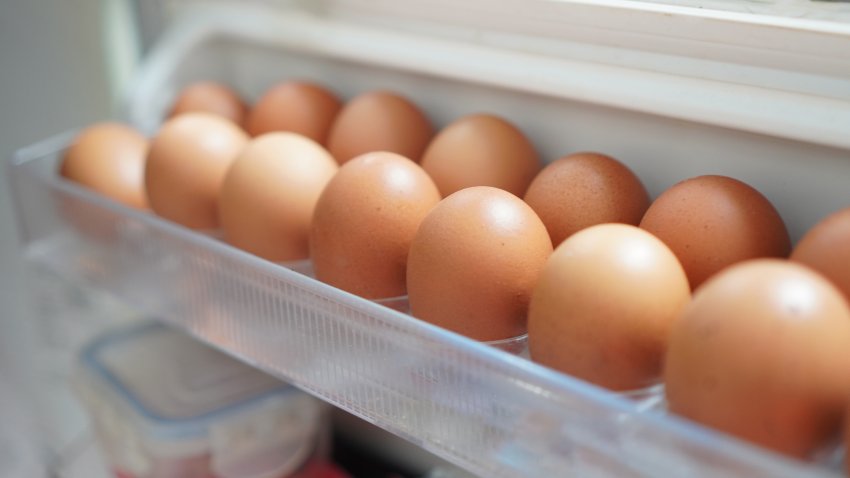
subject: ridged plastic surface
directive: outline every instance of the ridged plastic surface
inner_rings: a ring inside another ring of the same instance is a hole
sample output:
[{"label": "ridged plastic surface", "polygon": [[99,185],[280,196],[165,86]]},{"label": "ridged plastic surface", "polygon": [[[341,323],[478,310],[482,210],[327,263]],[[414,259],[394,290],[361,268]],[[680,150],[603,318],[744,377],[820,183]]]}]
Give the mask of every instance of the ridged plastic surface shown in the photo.
[{"label": "ridged plastic surface", "polygon": [[[18,152],[9,165],[25,255],[75,280],[87,282],[119,297],[148,314],[159,316],[232,354],[485,477],[551,477],[714,476],[795,477],[834,476],[828,469],[786,459],[641,406],[628,400],[331,287],[141,211],[130,210],[56,177],[57,163],[71,136],[63,135]],[[642,178],[653,195],[682,177],[709,172],[733,175],[761,189],[784,213],[795,235],[844,201],[849,168],[846,151],[575,101],[574,91],[559,97],[550,79],[573,72],[571,63],[543,62],[536,56],[451,45],[437,41],[410,42],[354,29],[327,27],[326,23],[289,24],[294,30],[270,30],[257,21],[242,35],[234,28],[195,28],[171,33],[143,71],[129,103],[128,117],[150,133],[180,85],[198,79],[217,79],[232,84],[252,100],[267,86],[284,78],[305,77],[325,82],[346,98],[371,88],[394,88],[419,102],[438,126],[462,114],[483,110],[505,115],[525,129],[548,161],[573,150],[597,149],[624,159]],[[812,200],[810,185],[817,184],[818,201]],[[439,69],[445,61],[464,70]],[[525,85],[514,72],[528,72]],[[479,55],[452,59],[452,53]]]}]

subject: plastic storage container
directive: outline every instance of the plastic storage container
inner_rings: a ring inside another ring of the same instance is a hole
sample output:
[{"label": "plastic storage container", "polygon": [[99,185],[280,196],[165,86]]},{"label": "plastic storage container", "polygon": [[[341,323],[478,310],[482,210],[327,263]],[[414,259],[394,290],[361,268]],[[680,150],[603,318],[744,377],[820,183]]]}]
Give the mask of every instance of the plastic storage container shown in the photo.
[{"label": "plastic storage container", "polygon": [[108,334],[98,339],[84,350],[75,382],[76,388],[91,416],[100,446],[116,476],[120,478],[310,478],[311,461],[321,461],[326,439],[326,408],[322,402],[173,329],[160,324],[144,324]]},{"label": "plastic storage container", "polygon": [[[304,77],[326,84],[345,98],[376,88],[399,90],[422,106],[438,128],[461,115],[479,111],[501,114],[524,129],[547,161],[577,150],[599,150],[628,163],[655,196],[678,180],[701,174],[725,174],[744,180],[764,193],[782,213],[795,239],[827,213],[847,205],[850,159],[850,31],[843,25],[692,11],[630,2],[518,1],[420,2],[364,2],[352,1],[321,2],[310,8],[283,5],[192,11],[167,31],[141,70],[128,101],[125,117],[148,133],[154,131],[175,94],[190,81],[212,79],[228,83],[252,101],[276,81]],[[403,437],[479,475],[489,477],[568,476],[811,477],[836,475],[829,467],[790,460],[629,400],[354,296],[148,214],[123,207],[56,177],[57,164],[72,135],[67,134],[18,151],[10,165],[26,257],[112,293],[269,373],[285,378],[333,404]],[[79,217],[104,232],[95,236],[80,225]]]}]

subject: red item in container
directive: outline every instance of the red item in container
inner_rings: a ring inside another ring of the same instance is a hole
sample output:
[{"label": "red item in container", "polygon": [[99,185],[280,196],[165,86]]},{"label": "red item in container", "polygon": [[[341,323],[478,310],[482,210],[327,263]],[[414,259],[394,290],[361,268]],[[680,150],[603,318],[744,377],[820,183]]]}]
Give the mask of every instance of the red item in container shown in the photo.
[{"label": "red item in container", "polygon": [[351,478],[351,476],[339,467],[332,463],[319,461],[315,461],[303,470],[292,477],[293,478]]}]

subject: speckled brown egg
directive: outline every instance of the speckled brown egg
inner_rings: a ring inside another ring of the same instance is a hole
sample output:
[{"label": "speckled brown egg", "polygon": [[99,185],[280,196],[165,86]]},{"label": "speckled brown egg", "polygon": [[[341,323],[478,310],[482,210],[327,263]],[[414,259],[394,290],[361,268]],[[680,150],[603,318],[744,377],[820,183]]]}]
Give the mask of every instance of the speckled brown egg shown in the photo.
[{"label": "speckled brown egg", "polygon": [[64,155],[60,169],[61,175],[114,200],[135,208],[148,208],[144,188],[144,167],[148,145],[148,140],[133,128],[117,123],[100,123],[91,126],[80,132]]},{"label": "speckled brown egg", "polygon": [[266,133],[251,140],[228,170],[219,197],[219,217],[225,240],[235,246],[269,260],[278,262],[305,259],[309,256],[308,239],[315,206],[322,191],[338,169],[335,159],[315,141],[294,133]]},{"label": "speckled brown egg", "polygon": [[692,300],[673,327],[665,360],[666,395],[670,411],[703,424],[783,453],[806,458],[836,434],[850,397],[850,313],[841,293],[820,275],[794,262],[776,259],[759,259],[744,262],[726,269],[710,279],[696,291]]},{"label": "speckled brown egg", "polygon": [[327,145],[329,150],[341,165],[355,157],[368,152],[384,151],[396,153],[418,162],[433,134],[433,129],[427,117],[414,103],[402,96],[388,91],[376,91],[363,94],[349,101],[337,116],[331,128]]},{"label": "speckled brown egg", "polygon": [[218,228],[218,196],[228,168],[241,152],[248,140],[246,134],[232,122],[218,116],[206,113],[187,113],[166,121],[152,140],[145,169],[145,186],[150,205],[156,214],[190,228],[211,230]]},{"label": "speckled brown egg", "polygon": [[634,226],[622,224],[601,224],[580,231],[559,245],[548,260],[532,296],[529,315],[529,347],[532,360],[615,391],[641,388],[659,382],[662,361],[671,327],[690,298],[690,290],[684,270],[674,255],[664,243],[649,233]]},{"label": "speckled brown egg", "polygon": [[405,273],[411,241],[424,217],[440,199],[436,186],[418,165],[405,157],[390,152],[376,152],[362,155],[346,163],[328,184],[320,197],[315,209],[310,238],[310,250],[317,279],[365,298],[376,299],[400,296],[406,294],[406,280]]},{"label": "speckled brown egg", "polygon": [[191,84],[181,90],[174,102],[168,116],[173,117],[190,112],[214,114],[229,120],[237,125],[242,126],[244,122],[247,110],[246,105],[240,97],[232,88],[216,82],[205,81]]},{"label": "speckled brown egg", "polygon": [[563,157],[546,166],[533,180],[526,193],[524,199],[535,211],[546,226],[554,245],[558,245],[574,233],[593,225],[607,223],[639,224],[650,203],[649,195],[638,177],[624,164],[609,156],[591,152],[582,152]]},{"label": "speckled brown egg", "polygon": [[850,207],[829,215],[806,233],[794,249],[790,258],[795,261],[805,264],[822,274],[841,290],[847,300],[850,301]]},{"label": "speckled brown egg", "polygon": [[536,151],[530,141],[516,126],[497,116],[486,114],[476,114],[461,118],[445,127],[430,143],[422,159],[422,166],[434,180],[444,197],[462,189],[475,186],[489,186],[499,188],[521,197],[541,167]]},{"label": "speckled brown egg", "polygon": [[692,178],[681,182],[668,189],[652,203],[640,223],[640,227],[656,235],[670,247],[683,265],[692,288],[697,288],[709,277],[726,267],[744,260],[763,257],[787,257],[790,252],[790,239],[785,224],[777,211],[767,198],[751,186],[730,177],[709,175]]},{"label": "speckled brown egg", "polygon": [[317,84],[300,81],[292,81],[277,85],[269,89],[251,108],[246,121],[246,130],[253,136],[276,131],[296,133],[307,137],[320,144],[326,143],[331,126],[341,107],[341,103],[333,92]]},{"label": "speckled brown egg", "polygon": [[415,317],[481,341],[493,341],[526,334],[528,306],[531,294],[546,260],[552,251],[552,245],[544,225],[530,207],[519,198],[501,189],[481,186],[464,189],[451,195],[439,203],[423,221],[411,247],[407,271],[408,290],[411,312]]}]

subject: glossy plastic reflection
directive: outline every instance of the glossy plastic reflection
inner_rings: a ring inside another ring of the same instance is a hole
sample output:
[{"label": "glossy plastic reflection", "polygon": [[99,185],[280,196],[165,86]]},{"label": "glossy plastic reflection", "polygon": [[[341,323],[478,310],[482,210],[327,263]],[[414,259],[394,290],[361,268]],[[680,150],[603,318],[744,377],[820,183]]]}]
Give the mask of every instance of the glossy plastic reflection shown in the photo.
[{"label": "glossy plastic reflection", "polygon": [[410,309],[408,297],[407,295],[400,296],[380,299],[373,300],[373,302],[409,315]]},{"label": "glossy plastic reflection", "polygon": [[512,354],[528,358],[528,337],[527,333],[522,335],[506,339],[484,342],[487,345]]},{"label": "glossy plastic reflection", "polygon": [[292,261],[280,262],[278,264],[289,269],[299,273],[308,277],[314,278],[315,276],[312,260],[308,259],[303,259],[301,260],[296,260]]}]

